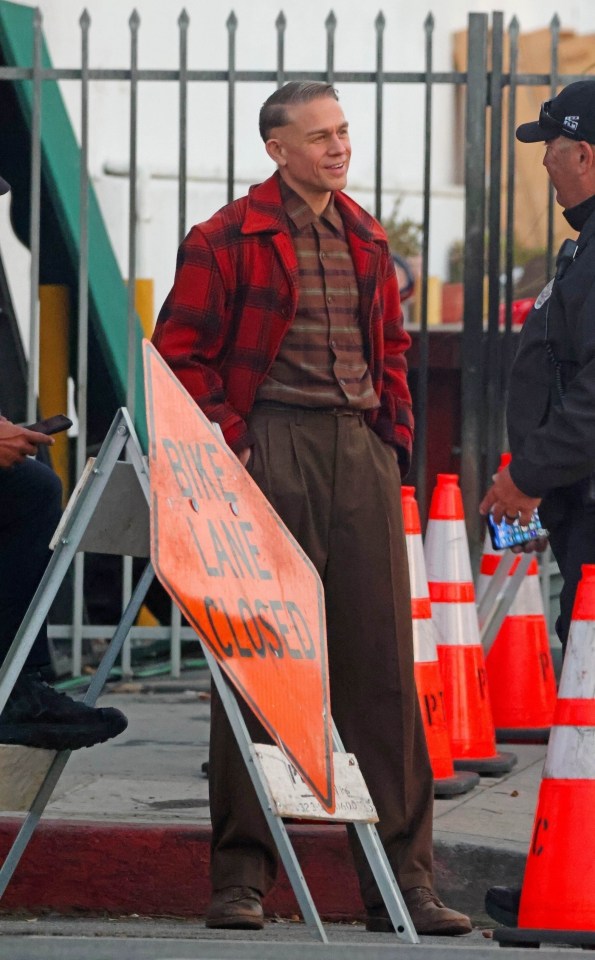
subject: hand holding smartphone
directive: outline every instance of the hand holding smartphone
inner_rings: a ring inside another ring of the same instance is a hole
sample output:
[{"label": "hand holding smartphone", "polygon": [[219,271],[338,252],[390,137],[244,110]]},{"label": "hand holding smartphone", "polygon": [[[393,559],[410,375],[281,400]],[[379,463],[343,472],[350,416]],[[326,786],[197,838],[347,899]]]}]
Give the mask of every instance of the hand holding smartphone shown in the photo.
[{"label": "hand holding smartphone", "polygon": [[515,547],[521,547],[528,542],[539,539],[546,539],[550,533],[542,526],[537,510],[535,510],[528,525],[521,525],[518,519],[510,522],[504,518],[498,525],[491,512],[487,514],[486,519],[492,544],[495,550],[500,550]]},{"label": "hand holding smartphone", "polygon": [[69,418],[62,414],[58,414],[49,418],[30,424],[24,425],[26,429],[48,435],[50,435],[67,430],[72,426],[72,422]]}]

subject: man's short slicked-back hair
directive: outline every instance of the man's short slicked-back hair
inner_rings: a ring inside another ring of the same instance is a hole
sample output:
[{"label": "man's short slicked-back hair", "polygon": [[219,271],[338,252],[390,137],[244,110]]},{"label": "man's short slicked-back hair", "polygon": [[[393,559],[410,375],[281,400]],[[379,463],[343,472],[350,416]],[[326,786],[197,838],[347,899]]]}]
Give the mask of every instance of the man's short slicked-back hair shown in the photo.
[{"label": "man's short slicked-back hair", "polygon": [[264,142],[268,141],[272,129],[287,125],[289,121],[287,107],[296,104],[308,103],[316,99],[324,97],[329,97],[339,100],[338,95],[332,84],[320,81],[290,81],[271,95],[262,106],[259,116],[259,126],[260,134]]}]

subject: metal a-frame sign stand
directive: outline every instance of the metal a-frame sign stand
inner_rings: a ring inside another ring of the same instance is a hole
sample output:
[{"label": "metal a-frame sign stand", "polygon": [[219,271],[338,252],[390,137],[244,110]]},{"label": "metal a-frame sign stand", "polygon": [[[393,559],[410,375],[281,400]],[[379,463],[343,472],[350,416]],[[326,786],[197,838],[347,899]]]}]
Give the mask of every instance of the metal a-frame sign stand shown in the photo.
[{"label": "metal a-frame sign stand", "polygon": [[[118,411],[96,459],[90,460],[73,494],[54,540],[54,552],[26,615],[0,670],[0,713],[4,707],[75,554],[84,550],[142,557],[150,556],[149,529],[150,486],[147,465],[127,411],[123,408]],[[253,744],[235,697],[215,658],[203,644],[206,659],[284,866],[308,928],[314,938],[326,943],[327,938],[280,813],[275,792],[264,768],[276,760],[285,768],[290,766],[278,748]],[[406,943],[419,943],[417,935],[372,820],[368,795],[366,812],[331,818],[336,822],[352,822],[371,868],[398,938]],[[70,755],[70,750],[55,754],[0,871],[0,899],[4,893],[43,813]],[[108,647],[83,699],[84,704],[94,705],[106,682],[139,611],[155,574],[150,561],[142,573]],[[333,724],[333,735],[338,783],[341,768],[348,757],[351,765],[355,761],[346,753]],[[301,797],[309,792],[301,782]],[[286,811],[285,815],[299,817],[299,813]]]},{"label": "metal a-frame sign stand", "polygon": [[[502,557],[486,591],[478,605],[478,619],[481,641],[486,657],[493,644],[524,579],[530,564],[535,557],[535,553],[523,553],[518,555],[509,550],[505,550]],[[513,566],[518,559],[516,569],[511,573]]]}]

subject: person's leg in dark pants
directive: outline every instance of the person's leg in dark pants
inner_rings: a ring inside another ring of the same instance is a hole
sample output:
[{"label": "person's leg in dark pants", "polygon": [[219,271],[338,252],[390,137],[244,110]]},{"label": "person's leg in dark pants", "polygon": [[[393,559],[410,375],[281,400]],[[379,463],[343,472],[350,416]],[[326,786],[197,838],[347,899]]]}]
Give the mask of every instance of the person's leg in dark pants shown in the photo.
[{"label": "person's leg in dark pants", "polygon": [[[22,464],[0,471],[0,660],[4,659],[39,585],[51,555],[49,544],[61,516],[61,486],[59,478],[47,466],[27,458]],[[37,636],[24,667],[0,716],[0,743],[35,747],[53,750],[76,749],[102,742],[115,736],[126,728],[128,722],[122,713],[114,708],[92,708],[55,691],[40,679],[37,671],[50,662],[45,624]]]},{"label": "person's leg in dark pants", "polygon": [[[57,475],[47,466],[33,459],[27,459],[22,464],[6,470],[0,470],[0,659],[4,659],[42,577],[51,555],[49,544],[61,516],[61,484]],[[47,629],[43,625],[26,662],[26,670],[45,666],[49,661],[47,642]]]},{"label": "person's leg in dark pants", "polygon": [[571,488],[566,492],[564,518],[550,527],[550,543],[563,580],[563,585],[560,595],[560,616],[556,624],[556,629],[565,653],[577,588],[581,577],[583,564],[595,564],[595,505],[584,506],[579,496],[572,496]]},{"label": "person's leg in dark pants", "polygon": [[[432,888],[432,835],[433,781],[414,680],[409,575],[400,499],[400,480],[395,454],[358,418],[339,417],[334,489],[325,584],[333,717],[348,751],[355,753],[379,815],[378,831],[399,885],[403,891],[416,887]],[[365,906],[370,910],[382,906],[382,901],[359,843],[352,844]]]},{"label": "person's leg in dark pants", "polygon": [[[239,885],[253,888],[263,896],[272,888],[277,875],[278,857],[276,847],[254,789],[221,700],[215,686],[211,684],[210,748],[209,761],[209,789],[212,831],[211,866],[211,881],[214,890]],[[271,743],[270,738],[249,708],[237,697],[253,743]]]}]

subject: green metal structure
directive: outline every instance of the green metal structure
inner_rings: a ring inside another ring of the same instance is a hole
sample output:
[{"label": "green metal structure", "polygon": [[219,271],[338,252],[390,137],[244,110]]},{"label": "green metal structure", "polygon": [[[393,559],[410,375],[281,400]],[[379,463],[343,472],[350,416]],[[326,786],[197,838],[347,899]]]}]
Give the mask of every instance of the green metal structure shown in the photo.
[{"label": "green metal structure", "polygon": [[[89,352],[88,441],[91,446],[102,441],[117,407],[125,404],[128,363],[127,288],[116,260],[93,187],[89,184],[89,229],[88,279],[89,289]],[[41,84],[41,192],[40,283],[66,284],[70,289],[72,306],[76,306],[80,256],[80,149],[56,80],[43,78]],[[33,68],[34,8],[0,0],[0,115],[3,121],[0,143],[0,172],[12,185],[11,218],[16,234],[25,245],[30,246],[30,201],[31,145],[34,89],[32,79],[9,76],[2,68]],[[146,443],[141,352],[141,326],[136,318],[136,427],[142,443]],[[77,324],[73,308],[71,329],[71,356],[75,356]],[[52,64],[44,41],[42,53],[42,70],[51,69]]]}]

